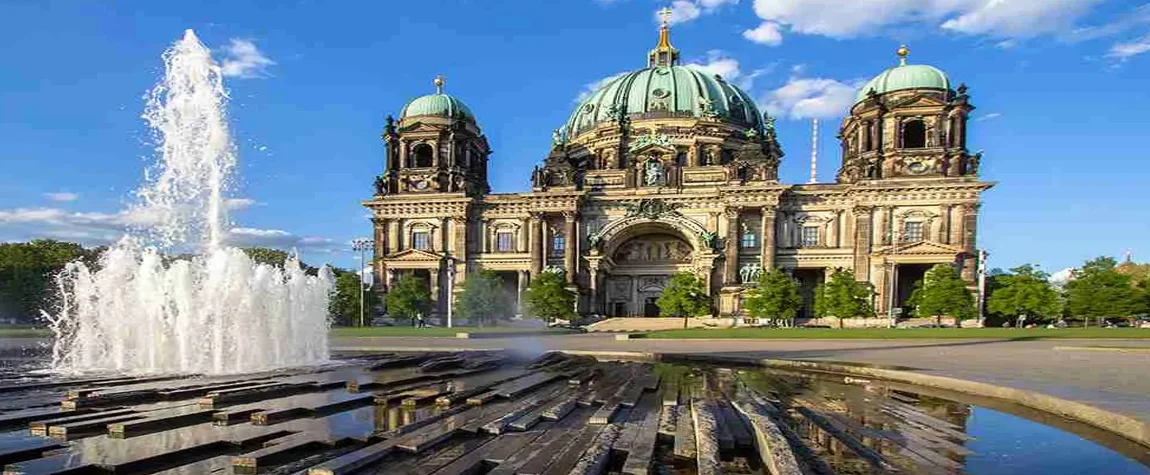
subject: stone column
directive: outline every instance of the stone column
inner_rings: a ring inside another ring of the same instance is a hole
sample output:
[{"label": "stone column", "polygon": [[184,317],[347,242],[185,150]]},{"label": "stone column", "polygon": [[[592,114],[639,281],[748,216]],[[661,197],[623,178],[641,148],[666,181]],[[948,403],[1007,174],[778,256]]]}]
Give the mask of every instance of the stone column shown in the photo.
[{"label": "stone column", "polygon": [[439,249],[441,253],[448,254],[453,253],[454,250],[452,246],[452,230],[448,227],[452,224],[452,219],[448,217],[441,218],[441,224],[438,235],[440,247]]},{"label": "stone column", "polygon": [[760,264],[766,273],[774,268],[775,256],[775,247],[776,243],[775,236],[775,219],[776,215],[775,208],[770,206],[763,206],[761,213],[761,237],[760,242],[761,260]]},{"label": "stone column", "polygon": [[724,276],[723,283],[727,286],[735,286],[739,285],[738,274],[738,226],[739,208],[728,208],[723,215],[726,217],[726,228],[725,257]]},{"label": "stone column", "polygon": [[949,244],[956,246],[961,246],[963,242],[963,227],[964,225],[963,220],[962,205],[951,205],[950,208],[949,218],[950,240]]},{"label": "stone column", "polygon": [[399,140],[399,159],[401,164],[401,168],[409,168],[408,156],[409,142],[406,140]]},{"label": "stone column", "polygon": [[951,243],[950,238],[950,205],[944,204],[939,206],[939,225],[937,237],[938,242],[949,244]]},{"label": "stone column", "polygon": [[543,256],[541,252],[542,247],[540,243],[542,235],[542,228],[544,224],[542,213],[532,213],[527,221],[530,235],[529,239],[530,245],[529,245],[531,261],[531,274],[532,278],[537,277],[543,269]]},{"label": "stone column", "polygon": [[517,275],[517,292],[516,297],[517,309],[517,313],[521,315],[524,313],[523,306],[523,296],[528,284],[528,280],[527,271],[520,270],[516,271]]},{"label": "stone column", "polygon": [[394,253],[399,251],[401,246],[400,239],[400,224],[399,220],[389,220],[387,227],[388,236],[386,249],[389,254]]},{"label": "stone column", "polygon": [[854,220],[854,272],[856,280],[868,280],[868,275],[870,266],[869,257],[871,250],[871,239],[872,233],[871,228],[872,208],[860,206],[854,208],[852,212]]},{"label": "stone column", "polygon": [[976,276],[977,258],[977,248],[976,237],[978,214],[980,203],[972,203],[962,205],[963,219],[963,237],[962,246],[966,253],[963,259],[962,272],[962,278],[968,282],[973,282]]},{"label": "stone column", "polygon": [[837,210],[832,212],[832,218],[827,224],[827,233],[826,246],[832,248],[836,248],[840,247],[839,240],[839,211]]},{"label": "stone column", "polygon": [[566,271],[566,276],[568,284],[574,284],[577,271],[577,257],[575,252],[576,236],[576,212],[566,212],[563,214],[565,221],[565,235],[564,264]]},{"label": "stone column", "polygon": [[373,218],[373,253],[372,258],[373,280],[374,286],[382,288],[387,288],[383,278],[386,272],[386,266],[383,259],[386,254],[387,242],[387,234],[388,220],[380,218]]},{"label": "stone column", "polygon": [[430,293],[432,300],[432,304],[433,312],[440,312],[443,301],[440,297],[440,292],[439,277],[442,269],[438,267],[433,269],[429,269],[429,275]]},{"label": "stone column", "polygon": [[589,312],[600,314],[602,313],[599,302],[598,286],[598,267],[597,262],[591,264],[589,267],[589,304]]},{"label": "stone column", "polygon": [[776,230],[778,247],[784,249],[793,247],[790,241],[788,231],[790,226],[789,213],[781,211],[777,211],[776,222]]}]

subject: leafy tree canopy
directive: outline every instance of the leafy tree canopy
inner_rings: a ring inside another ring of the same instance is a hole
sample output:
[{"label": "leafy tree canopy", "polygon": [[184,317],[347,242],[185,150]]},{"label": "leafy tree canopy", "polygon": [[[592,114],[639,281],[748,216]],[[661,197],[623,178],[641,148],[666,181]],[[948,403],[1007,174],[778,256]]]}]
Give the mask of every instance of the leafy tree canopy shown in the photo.
[{"label": "leafy tree canopy", "polygon": [[672,276],[662,294],[656,302],[663,316],[688,317],[695,317],[710,314],[711,310],[711,298],[705,288],[703,281],[691,272],[678,272]]},{"label": "leafy tree canopy", "polygon": [[44,239],[21,243],[8,243],[0,244],[0,318],[9,318],[26,323],[34,321],[40,310],[49,304],[52,295],[51,282],[54,275],[70,262],[78,260],[85,262],[89,267],[97,268],[99,256],[105,248],[86,249],[75,243]]},{"label": "leafy tree canopy", "polygon": [[977,311],[973,295],[967,288],[967,283],[962,279],[952,265],[944,264],[938,264],[931,268],[920,282],[916,283],[915,289],[907,303],[914,308],[913,313],[918,318],[949,316],[959,319],[968,319],[977,317]]},{"label": "leafy tree canopy", "polygon": [[799,284],[795,279],[779,269],[774,269],[761,275],[757,287],[751,290],[744,304],[746,309],[751,316],[757,318],[768,318],[772,320],[793,320],[804,303],[799,291]]},{"label": "leafy tree canopy", "polygon": [[867,317],[874,317],[874,312],[871,303],[873,291],[869,283],[856,281],[852,270],[847,269],[836,269],[831,275],[827,282],[818,286],[815,292],[814,310],[816,315],[821,317],[832,316],[842,318]]},{"label": "leafy tree canopy", "polygon": [[[338,272],[334,291],[329,302],[329,311],[334,319],[334,324],[346,326],[359,324],[361,289],[362,284],[359,275],[353,272]],[[374,309],[379,303],[379,295],[364,286],[362,294],[364,301],[364,324],[368,326],[375,313]]]},{"label": "leafy tree canopy", "polygon": [[1065,285],[1067,309],[1072,316],[1081,317],[1124,317],[1138,310],[1139,302],[1137,289],[1131,284],[1131,277],[1116,270],[1116,261],[1109,257],[1100,257],[1086,262],[1082,267],[1074,271],[1073,278]]},{"label": "leafy tree canopy", "polygon": [[1001,315],[1013,317],[1024,315],[1030,317],[1053,318],[1061,315],[1062,307],[1060,296],[1049,281],[1049,275],[1034,266],[1029,264],[1011,269],[1011,273],[995,276],[995,288],[991,291],[987,300],[987,310]]},{"label": "leafy tree canopy", "polygon": [[461,289],[456,308],[460,316],[473,320],[481,327],[486,323],[495,321],[508,316],[512,313],[512,301],[502,288],[503,281],[496,272],[488,270],[481,270],[467,275]]},{"label": "leafy tree canopy", "polygon": [[391,286],[386,299],[387,309],[389,316],[397,318],[414,318],[419,314],[426,315],[430,308],[431,298],[426,281],[411,274],[403,276]]},{"label": "leafy tree canopy", "polygon": [[532,280],[524,296],[524,301],[528,314],[548,322],[563,318],[569,319],[575,316],[574,306],[576,297],[574,293],[566,288],[566,279],[562,273],[552,272],[544,272]]}]

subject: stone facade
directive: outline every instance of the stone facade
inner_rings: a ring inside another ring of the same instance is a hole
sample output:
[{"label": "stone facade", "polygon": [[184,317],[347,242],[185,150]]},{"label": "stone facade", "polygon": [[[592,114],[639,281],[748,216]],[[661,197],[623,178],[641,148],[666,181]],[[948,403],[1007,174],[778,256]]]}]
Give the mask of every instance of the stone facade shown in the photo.
[{"label": "stone facade", "polygon": [[[930,264],[951,263],[973,284],[980,194],[993,184],[978,180],[979,156],[968,153],[966,143],[967,116],[972,109],[964,86],[956,90],[912,89],[868,94],[853,107],[841,126],[842,164],[835,183],[792,185],[779,183],[777,169],[783,154],[774,134],[773,119],[731,96],[723,114],[714,113],[704,98],[673,95],[659,89],[637,92],[670,101],[697,100],[701,105],[695,113],[649,104],[637,111],[609,103],[610,112],[597,117],[592,109],[604,102],[582,104],[566,127],[556,131],[550,153],[532,173],[532,192],[490,194],[487,182],[488,144],[472,117],[458,114],[429,114],[388,119],[383,135],[387,169],[376,181],[376,196],[363,203],[373,213],[375,252],[373,260],[379,291],[385,292],[401,273],[416,272],[428,281],[441,313],[468,273],[481,268],[500,272],[517,298],[538,273],[562,269],[578,298],[579,312],[612,316],[657,315],[653,304],[671,274],[690,270],[704,279],[714,299],[715,312],[722,317],[738,313],[742,295],[763,269],[784,268],[801,281],[806,296],[835,268],[852,269],[857,279],[874,284],[876,309],[881,315],[907,298],[912,285]],[[653,75],[663,70],[681,74],[664,28],[646,70]]]}]

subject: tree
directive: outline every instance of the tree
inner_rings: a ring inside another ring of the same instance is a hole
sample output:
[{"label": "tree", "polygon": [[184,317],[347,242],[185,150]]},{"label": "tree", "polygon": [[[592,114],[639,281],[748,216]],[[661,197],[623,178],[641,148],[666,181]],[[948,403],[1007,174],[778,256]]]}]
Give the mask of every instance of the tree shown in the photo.
[{"label": "tree", "polygon": [[874,313],[871,303],[873,292],[869,283],[856,281],[853,272],[847,269],[836,269],[831,275],[827,282],[818,286],[815,292],[814,312],[819,317],[833,316],[839,318],[839,325],[842,329],[842,319],[858,317],[873,317]]},{"label": "tree", "polygon": [[569,319],[575,316],[574,306],[576,297],[574,293],[566,288],[564,274],[556,272],[544,272],[531,281],[524,296],[524,301],[527,313],[535,317],[543,319],[546,323],[551,323],[556,319],[565,318]]},{"label": "tree", "polygon": [[365,317],[365,324],[369,324],[375,308],[379,303],[379,296],[374,292],[364,287],[358,273],[340,270],[336,272],[337,277],[334,291],[329,302],[329,313],[334,317],[336,325],[350,326],[359,322],[361,293],[363,296],[363,309]]},{"label": "tree", "polygon": [[[265,264],[282,268],[287,261],[292,255],[285,251],[277,249],[261,247],[253,247],[242,249],[249,258],[254,262],[260,264]],[[299,265],[308,275],[314,275],[318,272],[318,268],[312,267],[299,260]]]},{"label": "tree", "polygon": [[916,317],[923,318],[933,316],[940,320],[943,315],[951,316],[958,320],[978,317],[973,294],[968,290],[967,285],[952,265],[944,264],[937,264],[927,272],[922,280],[915,284],[915,288],[907,304],[913,308],[913,313]]},{"label": "tree", "polygon": [[1011,273],[994,276],[995,287],[987,299],[987,311],[1014,318],[1019,316],[1038,317],[1042,319],[1053,318],[1061,315],[1062,307],[1059,294],[1049,281],[1049,275],[1033,266],[1028,264],[1011,269]]},{"label": "tree", "polygon": [[674,317],[684,317],[684,328],[687,328],[687,318],[711,313],[711,299],[702,281],[693,273],[684,271],[674,274],[656,303],[662,314]]},{"label": "tree", "polygon": [[0,244],[0,318],[9,319],[27,323],[32,322],[40,309],[48,306],[53,295],[51,288],[51,281],[54,275],[70,262],[81,260],[94,270],[98,264],[98,259],[104,248],[86,249],[75,243],[43,239],[22,243],[10,243]]},{"label": "tree", "polygon": [[431,298],[426,281],[411,274],[403,276],[393,285],[387,294],[386,303],[388,313],[391,317],[412,319],[421,314],[425,314],[430,310]]},{"label": "tree", "polygon": [[804,301],[799,291],[799,284],[795,279],[779,269],[774,269],[760,276],[757,288],[752,289],[749,293],[749,297],[745,300],[745,306],[749,314],[755,318],[769,318],[774,325],[780,320],[793,321]]},{"label": "tree", "polygon": [[497,321],[500,316],[508,315],[512,311],[510,300],[502,288],[503,281],[495,271],[481,270],[467,275],[461,289],[456,308],[460,316],[473,320],[481,327],[488,321]]},{"label": "tree", "polygon": [[1100,322],[1105,317],[1128,317],[1136,311],[1138,304],[1137,291],[1131,284],[1130,276],[1116,271],[1116,260],[1108,257],[1100,257],[1086,262],[1082,267],[1074,271],[1072,280],[1065,285],[1067,309],[1072,316],[1088,319],[1093,316]]}]

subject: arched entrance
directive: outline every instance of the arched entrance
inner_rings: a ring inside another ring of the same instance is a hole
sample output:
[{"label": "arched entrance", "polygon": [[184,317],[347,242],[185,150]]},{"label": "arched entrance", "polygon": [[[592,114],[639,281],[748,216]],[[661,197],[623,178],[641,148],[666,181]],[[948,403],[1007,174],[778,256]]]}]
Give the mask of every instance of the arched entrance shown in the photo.
[{"label": "arched entrance", "polygon": [[612,234],[609,241],[603,242],[599,273],[603,280],[602,296],[604,314],[614,317],[658,317],[660,312],[656,303],[673,274],[682,271],[692,271],[698,254],[697,241],[671,224],[653,220],[644,220],[633,224]]}]

